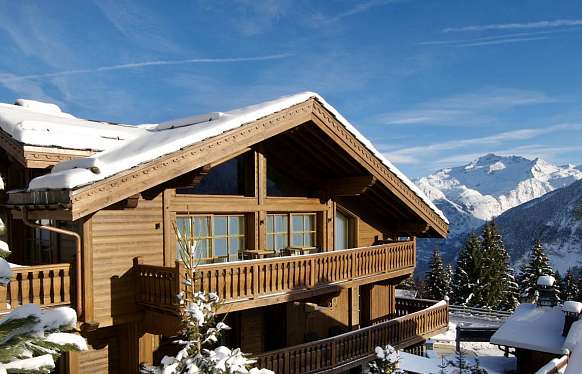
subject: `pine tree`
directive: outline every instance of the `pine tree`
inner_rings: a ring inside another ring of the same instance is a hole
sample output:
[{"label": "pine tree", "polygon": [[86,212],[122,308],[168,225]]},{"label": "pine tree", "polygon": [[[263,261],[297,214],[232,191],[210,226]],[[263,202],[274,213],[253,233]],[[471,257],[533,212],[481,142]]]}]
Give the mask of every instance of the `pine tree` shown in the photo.
[{"label": "pine tree", "polygon": [[521,269],[521,273],[519,277],[520,293],[521,297],[530,301],[534,299],[537,287],[537,280],[539,276],[546,275],[555,276],[554,272],[550,264],[549,258],[545,254],[542,244],[539,240],[535,240],[534,245],[530,253],[528,261]]},{"label": "pine tree", "polygon": [[433,252],[430,264],[430,270],[427,275],[426,280],[426,291],[427,297],[437,300],[442,300],[450,291],[450,281],[438,248],[435,248]]},{"label": "pine tree", "polygon": [[[497,310],[498,309],[513,311],[519,304],[519,287],[514,274],[513,268],[511,267],[509,255],[503,243],[501,235],[497,234],[497,248],[496,246],[497,253],[496,258],[497,256],[498,265],[502,270],[500,279],[501,293]],[[494,225],[492,229],[496,229]]]},{"label": "pine tree", "polygon": [[579,291],[578,286],[573,272],[570,268],[566,273],[560,291],[560,298],[564,301],[570,300],[574,300],[578,297]]},{"label": "pine tree", "polygon": [[474,233],[470,233],[467,238],[463,247],[459,253],[454,270],[451,285],[452,292],[451,301],[454,304],[461,305],[465,305],[470,302],[474,295],[473,294],[478,278],[478,270],[475,265],[475,258],[480,250],[480,243],[478,238]]}]

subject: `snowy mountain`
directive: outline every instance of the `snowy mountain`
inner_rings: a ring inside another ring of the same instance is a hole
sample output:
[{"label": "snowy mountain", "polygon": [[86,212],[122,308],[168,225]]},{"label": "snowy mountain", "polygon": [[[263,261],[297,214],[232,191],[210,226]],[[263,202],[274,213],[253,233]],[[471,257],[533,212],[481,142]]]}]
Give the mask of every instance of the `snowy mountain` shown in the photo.
[{"label": "snowy mountain", "polygon": [[582,178],[582,170],[572,165],[559,166],[537,158],[533,160],[517,156],[502,156],[488,154],[462,166],[440,170],[435,173],[414,181],[439,208],[443,211],[450,221],[450,236],[446,241],[422,240],[419,244],[420,262],[428,256],[436,243],[446,250],[444,257],[449,260],[454,258],[467,233],[480,227],[485,221],[493,218],[512,208],[544,195],[559,188],[565,187]]},{"label": "snowy mountain", "polygon": [[557,190],[507,211],[496,218],[497,225],[503,236],[504,243],[510,251],[513,262],[519,262],[531,247],[534,239],[539,238],[542,242],[555,268],[562,272],[573,266],[582,266],[582,179],[566,187]]}]

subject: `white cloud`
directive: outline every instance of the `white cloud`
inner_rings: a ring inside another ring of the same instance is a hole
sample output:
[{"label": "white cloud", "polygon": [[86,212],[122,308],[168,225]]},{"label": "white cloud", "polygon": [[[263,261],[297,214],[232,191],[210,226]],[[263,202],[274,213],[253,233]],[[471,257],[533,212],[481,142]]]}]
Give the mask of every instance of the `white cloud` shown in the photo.
[{"label": "white cloud", "polygon": [[400,2],[400,0],[372,0],[368,1],[362,2],[357,2],[354,6],[342,12],[335,15],[329,16],[318,15],[316,18],[319,22],[327,23],[331,23],[339,21],[345,18],[365,12],[373,8],[386,5],[392,3]]},{"label": "white cloud", "polygon": [[426,124],[444,125],[473,124],[491,121],[491,114],[521,106],[536,105],[554,102],[554,99],[541,92],[512,89],[489,89],[481,92],[457,95],[447,97],[418,104],[408,110],[386,113],[376,117],[373,122],[387,125]]},{"label": "white cloud", "polygon": [[560,19],[556,20],[549,20],[520,23],[504,23],[480,25],[474,25],[459,27],[451,27],[443,29],[443,32],[456,32],[479,31],[505,30],[534,29],[556,28],[582,26],[582,19],[573,19],[569,20],[565,19]]},{"label": "white cloud", "polygon": [[384,155],[389,159],[401,159],[413,163],[418,163],[424,159],[431,158],[441,153],[459,149],[464,149],[470,147],[474,148],[479,146],[498,147],[502,144],[514,141],[523,141],[560,131],[582,131],[582,123],[565,123],[539,128],[527,128],[503,132],[482,137],[459,139],[443,142],[411,147],[403,148],[399,150],[384,152]]},{"label": "white cloud", "polygon": [[112,65],[104,66],[88,69],[76,69],[47,73],[24,75],[13,75],[0,77],[0,84],[5,84],[11,82],[36,79],[62,77],[72,75],[87,74],[119,70],[123,70],[140,68],[152,66],[173,65],[193,64],[216,63],[230,63],[253,62],[282,59],[292,55],[284,52],[283,54],[266,55],[262,56],[242,57],[212,58],[201,58],[178,60],[163,60],[145,61],[134,63]]}]

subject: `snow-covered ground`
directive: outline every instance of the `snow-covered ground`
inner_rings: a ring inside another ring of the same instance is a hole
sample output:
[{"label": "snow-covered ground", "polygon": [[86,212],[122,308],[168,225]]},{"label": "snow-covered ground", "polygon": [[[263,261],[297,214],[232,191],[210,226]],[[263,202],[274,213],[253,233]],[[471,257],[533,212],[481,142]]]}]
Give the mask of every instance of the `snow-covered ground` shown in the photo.
[{"label": "snow-covered ground", "polygon": [[[504,374],[515,373],[516,364],[516,360],[514,356],[504,357],[504,352],[500,350],[497,346],[484,342],[465,342],[461,343],[462,350],[467,354],[467,358],[477,358],[481,366],[487,370],[489,374]],[[411,360],[417,360],[413,355],[404,355],[401,361],[404,369],[408,364],[413,365],[422,365],[438,367],[442,362],[443,356],[446,360],[455,361],[456,322],[451,322],[447,331],[432,338],[434,342],[434,351],[430,353],[428,358],[431,362],[423,360],[419,360],[419,362],[411,363]]]}]

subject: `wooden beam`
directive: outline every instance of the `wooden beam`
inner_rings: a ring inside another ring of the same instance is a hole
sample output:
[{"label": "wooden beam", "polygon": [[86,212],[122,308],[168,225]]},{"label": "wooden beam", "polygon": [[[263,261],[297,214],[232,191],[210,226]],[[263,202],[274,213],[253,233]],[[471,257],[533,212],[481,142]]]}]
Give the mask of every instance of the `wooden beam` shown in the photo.
[{"label": "wooden beam", "polygon": [[375,177],[371,175],[367,175],[365,176],[347,177],[330,179],[324,182],[325,190],[332,196],[356,196],[362,194],[371,187],[373,186],[376,181]]}]

